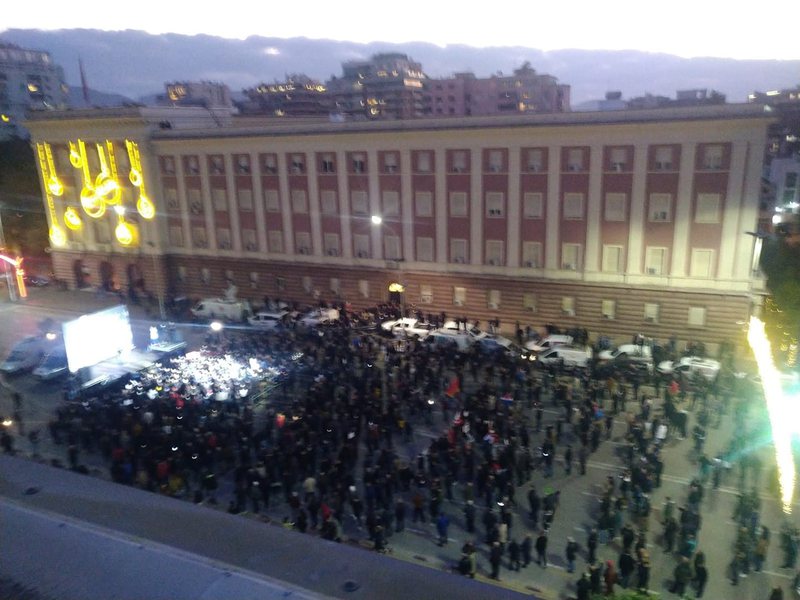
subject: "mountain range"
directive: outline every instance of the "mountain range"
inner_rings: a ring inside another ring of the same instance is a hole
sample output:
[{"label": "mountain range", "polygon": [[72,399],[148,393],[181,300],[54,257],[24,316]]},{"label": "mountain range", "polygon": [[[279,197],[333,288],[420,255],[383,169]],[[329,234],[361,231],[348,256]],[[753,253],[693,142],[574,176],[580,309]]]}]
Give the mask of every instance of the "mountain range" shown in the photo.
[{"label": "mountain range", "polygon": [[500,72],[510,73],[527,60],[538,72],[556,76],[560,82],[572,85],[572,105],[603,97],[610,90],[620,91],[626,99],[648,93],[672,97],[678,89],[711,88],[725,94],[729,102],[745,102],[749,93],[797,86],[800,81],[800,60],[740,60],[720,58],[683,58],[673,55],[630,50],[614,51],[565,50],[545,51],[517,46],[482,48],[459,45],[440,46],[421,42],[398,44],[374,42],[370,44],[301,38],[250,37],[244,40],[229,39],[207,35],[151,34],[141,31],[106,31],[86,29],[49,30],[10,29],[0,33],[0,41],[49,52],[55,62],[63,67],[67,84],[80,84],[78,60],[82,58],[89,88],[134,99],[164,92],[164,83],[176,81],[215,81],[227,84],[234,93],[261,83],[284,80],[287,74],[302,73],[322,81],[341,74],[341,62],[365,59],[379,52],[402,52],[420,63],[428,77],[446,77],[458,72],[470,71],[480,78]]}]

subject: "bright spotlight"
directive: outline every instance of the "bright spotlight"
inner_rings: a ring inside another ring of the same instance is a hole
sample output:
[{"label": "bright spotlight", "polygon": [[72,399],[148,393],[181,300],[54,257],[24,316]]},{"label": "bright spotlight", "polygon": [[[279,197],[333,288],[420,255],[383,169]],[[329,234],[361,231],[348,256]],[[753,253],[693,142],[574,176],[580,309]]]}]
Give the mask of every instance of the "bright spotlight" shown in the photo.
[{"label": "bright spotlight", "polygon": [[212,331],[216,333],[220,332],[223,328],[223,324],[221,322],[217,321],[212,321],[209,326]]},{"label": "bright spotlight", "polygon": [[371,220],[372,224],[375,225],[381,225],[382,223],[382,217],[379,215],[372,215]]}]

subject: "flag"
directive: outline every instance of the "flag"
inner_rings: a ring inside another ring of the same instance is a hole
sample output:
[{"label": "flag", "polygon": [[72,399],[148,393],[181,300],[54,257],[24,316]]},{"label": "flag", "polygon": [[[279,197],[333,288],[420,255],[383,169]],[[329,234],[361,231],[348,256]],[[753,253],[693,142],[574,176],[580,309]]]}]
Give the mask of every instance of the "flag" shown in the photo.
[{"label": "flag", "polygon": [[447,389],[446,394],[448,397],[452,398],[457,395],[460,391],[460,386],[458,378],[454,377],[451,381]]}]

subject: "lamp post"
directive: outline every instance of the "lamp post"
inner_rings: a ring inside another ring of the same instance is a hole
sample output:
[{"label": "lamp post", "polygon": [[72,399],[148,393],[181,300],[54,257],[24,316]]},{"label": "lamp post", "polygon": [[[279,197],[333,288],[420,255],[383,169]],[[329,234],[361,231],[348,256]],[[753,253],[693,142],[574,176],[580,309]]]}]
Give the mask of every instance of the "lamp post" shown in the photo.
[{"label": "lamp post", "polygon": [[[405,285],[403,281],[401,264],[404,261],[402,249],[402,239],[398,237],[399,243],[399,257],[383,257],[387,262],[391,261],[395,263],[395,267],[399,281],[398,284],[401,288],[400,292],[401,317],[405,317]],[[396,235],[394,228],[379,215],[371,215],[371,223],[377,227],[385,226],[391,233]],[[383,244],[384,251],[387,245]]]}]

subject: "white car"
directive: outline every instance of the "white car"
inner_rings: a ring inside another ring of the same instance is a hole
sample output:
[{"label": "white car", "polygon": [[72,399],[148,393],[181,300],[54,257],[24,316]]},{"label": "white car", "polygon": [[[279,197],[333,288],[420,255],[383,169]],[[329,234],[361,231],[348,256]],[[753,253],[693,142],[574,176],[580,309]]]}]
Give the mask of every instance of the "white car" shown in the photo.
[{"label": "white car", "polygon": [[530,351],[535,353],[539,353],[560,345],[569,345],[573,343],[573,336],[554,334],[539,340],[531,341],[525,343],[525,348]]},{"label": "white car", "polygon": [[278,312],[266,311],[260,311],[247,319],[250,325],[258,329],[269,330],[275,329],[285,319],[289,313],[287,310],[277,311]]},{"label": "white car", "polygon": [[319,308],[311,311],[299,319],[299,324],[305,327],[313,327],[330,324],[339,320],[340,314],[338,309],[330,308]]},{"label": "white car", "polygon": [[51,380],[57,378],[66,374],[68,369],[68,362],[65,348],[63,346],[54,349],[45,356],[39,365],[32,371],[32,375],[36,378],[45,381]]},{"label": "white car", "polygon": [[404,318],[386,321],[381,324],[382,330],[397,337],[412,337],[425,338],[435,330],[434,326],[428,323],[415,318],[404,317]]},{"label": "white car", "polygon": [[604,350],[599,353],[597,358],[599,362],[624,362],[635,363],[639,366],[646,367],[649,373],[653,373],[652,349],[650,346],[634,344],[625,344],[614,350]]},{"label": "white car", "polygon": [[693,377],[696,373],[700,373],[707,381],[714,381],[720,372],[721,366],[719,362],[715,360],[694,356],[683,357],[676,362],[670,361],[664,361],[660,363],[657,368],[658,372],[664,375],[677,374],[685,374]]},{"label": "white car", "polygon": [[446,321],[442,327],[436,329],[436,333],[464,339],[470,344],[485,338],[488,334],[471,324],[467,324],[466,330],[454,321]]}]

